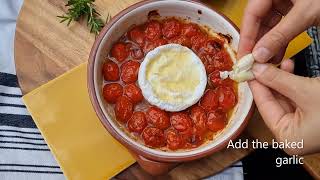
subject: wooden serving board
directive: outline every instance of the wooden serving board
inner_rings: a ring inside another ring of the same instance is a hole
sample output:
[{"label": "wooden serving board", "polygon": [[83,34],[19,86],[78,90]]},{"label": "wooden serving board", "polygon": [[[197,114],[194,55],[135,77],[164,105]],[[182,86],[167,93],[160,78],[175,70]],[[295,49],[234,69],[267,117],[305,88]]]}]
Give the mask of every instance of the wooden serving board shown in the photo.
[{"label": "wooden serving board", "polygon": [[[90,34],[86,26],[85,22],[73,23],[68,27],[64,24],[60,24],[56,16],[66,13],[65,1],[61,0],[25,0],[18,19],[17,24],[15,40],[15,55],[16,69],[20,86],[24,94],[49,81],[80,64],[88,59],[90,50],[95,38],[94,34]],[[161,177],[157,177],[157,179],[197,179],[217,173],[249,154],[253,150],[249,149],[226,149],[218,153],[196,161],[181,164],[173,170],[168,175]],[[139,1],[137,0],[96,0],[97,11],[105,18],[109,13],[113,16],[123,9]],[[258,138],[271,137],[258,114],[256,114],[245,133],[243,133],[242,138],[254,137]],[[156,179],[145,173],[136,163],[116,176],[116,178],[123,179]],[[320,170],[319,164],[320,160],[319,155],[306,159],[305,164],[312,173],[318,177]]]}]

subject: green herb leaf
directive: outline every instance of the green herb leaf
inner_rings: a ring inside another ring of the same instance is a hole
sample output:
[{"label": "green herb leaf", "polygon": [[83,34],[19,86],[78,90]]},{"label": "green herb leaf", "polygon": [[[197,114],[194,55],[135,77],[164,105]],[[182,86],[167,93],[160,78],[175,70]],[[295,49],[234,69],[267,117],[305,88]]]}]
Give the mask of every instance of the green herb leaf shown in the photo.
[{"label": "green herb leaf", "polygon": [[[96,11],[94,3],[95,0],[68,0],[67,4],[66,5],[68,8],[69,6],[68,11],[65,15],[60,16],[56,16],[61,19],[59,23],[67,22],[68,27],[72,21],[77,21],[82,17],[88,18],[87,19],[87,25],[90,29],[90,32],[95,34],[96,36],[100,32],[104,25],[105,24],[101,18],[100,19],[100,14]],[[111,17],[109,13],[106,20],[106,22],[110,21]]]}]

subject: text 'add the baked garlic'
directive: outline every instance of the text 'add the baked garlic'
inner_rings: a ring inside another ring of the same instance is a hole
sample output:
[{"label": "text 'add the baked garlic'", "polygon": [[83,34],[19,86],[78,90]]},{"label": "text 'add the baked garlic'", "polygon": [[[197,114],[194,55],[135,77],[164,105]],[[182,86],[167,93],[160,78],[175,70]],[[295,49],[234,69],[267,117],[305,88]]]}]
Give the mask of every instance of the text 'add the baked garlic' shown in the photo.
[{"label": "text 'add the baked garlic'", "polygon": [[160,46],[149,52],[146,56],[139,69],[138,82],[144,97],[149,103],[158,107],[164,110],[174,112],[183,110],[198,102],[205,90],[207,82],[207,78],[205,68],[202,62],[194,52],[188,48],[178,44],[168,44],[166,45]]}]

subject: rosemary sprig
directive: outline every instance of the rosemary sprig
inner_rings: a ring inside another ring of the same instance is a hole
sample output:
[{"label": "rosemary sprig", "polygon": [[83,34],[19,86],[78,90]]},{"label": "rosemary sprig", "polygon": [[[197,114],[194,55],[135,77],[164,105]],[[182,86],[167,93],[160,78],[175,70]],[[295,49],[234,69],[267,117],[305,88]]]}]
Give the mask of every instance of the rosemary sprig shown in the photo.
[{"label": "rosemary sprig", "polygon": [[[98,34],[102,28],[103,28],[104,24],[103,20],[100,18],[100,14],[96,11],[94,3],[95,0],[68,0],[66,6],[68,6],[68,12],[64,15],[60,16],[56,16],[61,19],[60,23],[62,23],[66,21],[68,26],[69,26],[72,21],[78,21],[81,17],[85,17],[87,20],[87,25],[90,29],[90,32],[96,34],[94,35],[98,35]],[[111,17],[109,13],[106,20],[107,23],[109,21]]]}]

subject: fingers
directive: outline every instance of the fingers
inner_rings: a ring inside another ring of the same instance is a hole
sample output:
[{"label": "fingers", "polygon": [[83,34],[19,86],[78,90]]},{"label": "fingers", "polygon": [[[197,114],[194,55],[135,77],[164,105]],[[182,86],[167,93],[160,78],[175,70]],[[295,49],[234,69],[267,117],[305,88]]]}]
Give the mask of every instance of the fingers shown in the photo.
[{"label": "fingers", "polygon": [[259,111],[266,124],[271,130],[271,131],[276,132],[277,126],[277,125],[283,116],[287,113],[280,104],[271,92],[268,87],[265,86],[255,80],[249,82],[250,88],[252,92],[254,99],[254,100]]},{"label": "fingers", "polygon": [[261,62],[266,62],[272,58],[275,54],[279,52],[280,49],[284,47],[296,36],[302,32],[306,29],[311,25],[310,17],[301,15],[306,14],[307,10],[304,5],[300,5],[296,4],[298,5],[293,6],[290,12],[272,29],[259,40],[255,46],[253,52],[256,61]]},{"label": "fingers", "polygon": [[263,0],[265,1],[257,0],[252,0],[250,1],[249,1],[244,13],[242,25],[240,35],[240,39],[238,53],[238,58],[242,57],[242,56],[251,52],[256,42],[256,39],[258,35],[261,23],[263,19],[267,14],[271,8],[272,6],[272,0]]},{"label": "fingers", "polygon": [[[300,77],[279,69],[272,65],[268,64],[263,64],[255,63],[253,66],[252,70],[255,76],[256,80],[257,80],[261,83],[287,97],[293,101],[294,102],[298,104],[305,101],[303,98],[306,93],[307,88],[305,88],[309,86],[309,80],[308,78]],[[284,62],[283,66],[284,66],[287,68],[293,68],[291,67],[287,67],[285,66],[292,66],[288,62]]]},{"label": "fingers", "polygon": [[284,59],[280,65],[280,68],[285,71],[291,73],[293,73],[294,69],[294,62],[290,59],[285,59],[285,61]]}]

